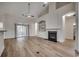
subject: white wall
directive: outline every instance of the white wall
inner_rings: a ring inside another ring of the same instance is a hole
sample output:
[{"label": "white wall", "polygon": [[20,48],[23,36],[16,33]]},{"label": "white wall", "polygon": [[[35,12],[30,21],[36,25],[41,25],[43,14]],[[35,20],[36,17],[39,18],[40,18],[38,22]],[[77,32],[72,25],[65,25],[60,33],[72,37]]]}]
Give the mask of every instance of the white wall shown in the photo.
[{"label": "white wall", "polygon": [[[7,30],[4,34],[0,32],[0,56],[2,53],[4,49],[4,40],[5,38],[15,38],[15,25],[17,23],[27,24],[28,22],[26,21],[27,20],[21,17],[19,17],[18,15],[14,14],[16,12],[15,10],[11,10],[10,8],[12,8],[12,7],[10,7],[10,5],[5,5],[6,4],[0,3],[0,22],[3,22],[3,25],[4,27],[3,28]],[[13,9],[16,8],[14,7]],[[10,12],[12,12],[11,14]],[[5,5],[5,6],[4,5]],[[13,13],[13,14],[12,14]]]},{"label": "white wall", "polygon": [[[7,32],[5,33],[5,38],[12,38],[12,37],[15,37],[15,32],[14,31],[15,30],[15,27],[14,26],[15,23],[25,23],[26,24],[26,23],[29,23],[26,21],[27,20],[21,17],[20,17],[21,15],[18,16],[18,15],[14,14],[16,11],[15,12],[16,8],[14,6],[16,6],[17,4],[14,5],[13,4],[10,6],[10,5],[7,3],[3,5],[3,4],[0,5],[0,21],[4,22],[4,27],[5,27],[5,29],[7,29]],[[39,22],[40,20],[46,20],[46,27],[47,29],[51,29],[52,30],[51,28],[60,28],[60,31],[58,30],[60,33],[63,33],[61,32],[62,30],[61,29],[62,28],[62,17],[66,13],[71,11],[73,11],[74,8],[73,8],[73,4],[72,3],[62,7],[63,7],[56,10],[56,6],[54,2],[49,4],[49,13],[48,14],[41,17],[38,20]],[[42,37],[47,38],[47,34],[46,34],[47,32],[43,32],[43,35],[41,31],[38,35],[40,36],[41,35]],[[63,34],[60,36],[60,39],[58,39],[59,41],[63,40],[62,36]],[[35,32],[34,30],[31,32],[31,35],[33,35],[33,33]],[[34,29],[34,25],[32,25]],[[13,6],[11,7],[11,6]],[[5,10],[7,10],[5,11]],[[20,11],[22,11],[20,10]],[[12,8],[12,9],[11,9]],[[40,35],[39,34],[40,34]],[[42,35],[41,34],[42,34]]]},{"label": "white wall", "polygon": [[76,36],[76,40],[75,47],[78,52],[79,52],[79,3],[76,3],[76,13],[77,11],[76,16],[77,16],[76,21],[77,25],[77,29],[76,34],[77,32]]},{"label": "white wall", "polygon": [[[42,32],[40,31],[39,33],[39,26],[38,24],[37,36],[40,37],[47,39],[48,37],[48,36],[47,33],[48,35],[47,31]],[[45,15],[44,15],[38,19],[37,18],[37,23],[41,21],[41,20],[45,20],[46,22],[46,28],[47,26],[48,22],[47,24],[48,20],[48,14],[47,14]]]},{"label": "white wall", "polygon": [[[59,37],[58,41],[63,42],[64,42],[64,34],[63,23],[63,19],[62,21],[63,17],[62,16],[67,13],[74,11],[74,5],[71,3],[64,6],[56,10],[56,8],[54,12],[52,11],[53,5],[53,4],[52,2],[49,6],[49,10],[50,8],[49,13],[50,15],[54,15],[54,13],[56,17],[55,18],[52,16],[50,16],[51,20],[50,18],[51,22],[54,22],[55,19],[55,23],[52,23],[52,25],[56,25],[54,26],[60,28],[59,33],[60,34],[61,34]],[[50,5],[51,5],[51,6],[50,7]],[[53,18],[54,18],[54,19],[53,20]],[[51,27],[52,27],[52,26],[51,25]]]},{"label": "white wall", "polygon": [[43,20],[47,21],[46,22],[46,27],[47,31],[43,32],[38,32],[38,35],[39,37],[48,38],[48,31],[54,31],[52,30],[57,31],[58,31],[58,35],[57,33],[58,37],[58,41],[60,42],[64,42],[64,37],[63,33],[64,35],[63,31],[63,27],[62,23],[63,25],[62,17],[64,14],[74,11],[74,7],[73,3],[68,4],[58,9],[56,9],[56,5],[55,2],[51,2],[50,4],[49,2],[49,13],[48,14],[43,16],[38,19],[38,21]]},{"label": "white wall", "polygon": [[35,23],[31,23],[29,27],[29,31],[30,35],[29,33],[30,36],[35,36]]},{"label": "white wall", "polygon": [[[38,19],[37,20],[38,23],[40,20],[46,20],[46,29],[54,30],[52,29],[57,28],[58,30],[57,29],[58,33],[59,33],[62,35],[59,36],[58,34],[58,39],[59,37],[58,41],[64,41],[62,37],[63,37],[63,34],[60,33],[62,33],[62,17],[64,14],[68,12],[73,11],[74,7],[73,9],[73,4],[72,3],[62,7],[63,8],[60,8],[56,10],[56,7],[54,6],[56,6],[54,2],[52,3],[50,3],[49,6],[49,13],[43,16]],[[20,14],[19,16],[13,13],[17,12],[14,10],[16,10],[13,4],[12,5],[12,10],[10,5],[3,4],[5,5],[0,6],[0,8],[3,10],[0,10],[1,12],[0,17],[0,21],[4,22],[4,26],[6,30],[7,28],[7,32],[5,34],[5,38],[14,38],[15,36],[15,30],[14,32],[15,28],[14,24],[17,23],[26,23],[24,24],[28,23],[25,18],[20,17]],[[47,32],[38,32],[38,36],[46,38],[48,37],[47,34]],[[33,23],[31,27],[34,28],[29,31],[31,31],[30,35],[33,36],[35,35],[34,31],[35,32],[34,24]],[[3,11],[7,10],[6,11],[6,12]]]},{"label": "white wall", "polygon": [[73,41],[74,32],[74,28],[73,24],[75,23],[76,18],[73,16],[72,16],[68,18],[66,16],[65,21],[65,39],[72,39]]},{"label": "white wall", "polygon": [[15,24],[18,23],[26,24],[26,21],[16,16],[10,15],[6,15],[4,24],[5,28],[7,31],[6,33],[5,31],[5,38],[14,38],[15,36]]},{"label": "white wall", "polygon": [[[0,2],[0,22],[3,22],[4,26],[4,28],[8,31],[6,32],[5,33],[5,38],[14,38],[15,36],[15,24],[17,23],[28,24],[28,23],[25,18],[20,17],[20,16],[15,14],[16,11],[14,9],[16,8],[14,7],[13,6],[11,10],[11,5],[7,5],[5,2],[5,4],[3,3],[1,4]],[[15,6],[15,5],[14,4],[14,6]],[[12,11],[12,9],[13,9],[13,10]],[[11,12],[12,12],[12,13],[11,14]]]}]

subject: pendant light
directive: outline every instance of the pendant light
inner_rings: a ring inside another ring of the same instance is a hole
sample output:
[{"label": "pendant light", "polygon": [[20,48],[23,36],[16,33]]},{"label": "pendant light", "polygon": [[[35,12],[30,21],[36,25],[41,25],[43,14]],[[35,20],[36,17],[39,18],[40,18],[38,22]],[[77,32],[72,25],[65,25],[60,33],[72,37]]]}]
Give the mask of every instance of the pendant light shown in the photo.
[{"label": "pendant light", "polygon": [[23,16],[30,18],[28,17],[34,17],[34,16],[30,14],[30,5],[32,4],[28,3],[28,14],[27,15],[23,14]]}]

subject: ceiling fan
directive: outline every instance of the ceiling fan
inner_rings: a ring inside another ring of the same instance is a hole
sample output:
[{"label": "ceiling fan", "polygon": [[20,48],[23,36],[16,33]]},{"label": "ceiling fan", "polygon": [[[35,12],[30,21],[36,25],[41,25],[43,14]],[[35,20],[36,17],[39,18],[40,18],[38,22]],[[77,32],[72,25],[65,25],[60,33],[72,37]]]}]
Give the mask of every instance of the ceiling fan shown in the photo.
[{"label": "ceiling fan", "polygon": [[28,3],[28,14],[26,15],[27,14],[23,14],[21,15],[29,18],[32,17],[34,17],[34,16],[30,14],[30,5],[32,4]]}]

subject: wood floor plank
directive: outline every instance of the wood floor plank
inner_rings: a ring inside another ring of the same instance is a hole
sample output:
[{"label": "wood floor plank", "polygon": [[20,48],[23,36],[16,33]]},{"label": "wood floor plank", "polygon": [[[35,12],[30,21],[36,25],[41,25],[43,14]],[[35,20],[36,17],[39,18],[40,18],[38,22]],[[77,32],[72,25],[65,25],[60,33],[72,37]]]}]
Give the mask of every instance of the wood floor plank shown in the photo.
[{"label": "wood floor plank", "polygon": [[24,38],[12,39],[6,39],[5,42],[5,48],[7,52],[4,52],[7,54],[6,57],[71,57],[75,56],[74,45],[74,41],[70,40],[72,41],[68,40],[66,40],[63,44],[57,43],[50,41],[40,38],[36,37],[30,37],[28,40],[25,36]]}]

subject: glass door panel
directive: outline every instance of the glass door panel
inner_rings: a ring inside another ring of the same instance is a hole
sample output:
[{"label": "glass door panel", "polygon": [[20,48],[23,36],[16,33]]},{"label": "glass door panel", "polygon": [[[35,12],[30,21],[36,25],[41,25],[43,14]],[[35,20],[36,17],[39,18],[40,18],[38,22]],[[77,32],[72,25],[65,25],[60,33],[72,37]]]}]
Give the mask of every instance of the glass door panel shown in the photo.
[{"label": "glass door panel", "polygon": [[18,24],[16,24],[15,28],[16,26],[16,34],[15,32],[17,38],[18,37],[28,36],[28,25]]}]

